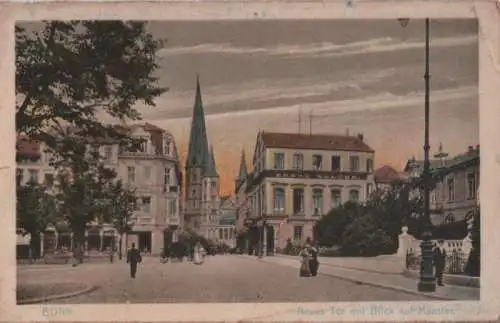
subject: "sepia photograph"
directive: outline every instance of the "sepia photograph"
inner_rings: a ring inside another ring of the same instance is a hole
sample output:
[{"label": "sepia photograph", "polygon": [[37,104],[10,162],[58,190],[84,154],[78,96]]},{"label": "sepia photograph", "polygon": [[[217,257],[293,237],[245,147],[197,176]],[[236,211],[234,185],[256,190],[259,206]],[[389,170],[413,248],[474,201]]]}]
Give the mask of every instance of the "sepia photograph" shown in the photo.
[{"label": "sepia photograph", "polygon": [[397,18],[391,19],[171,20],[67,20],[17,21],[15,26],[16,154],[16,304],[115,304],[343,302],[479,301],[481,265],[479,99],[479,19],[461,18]]}]

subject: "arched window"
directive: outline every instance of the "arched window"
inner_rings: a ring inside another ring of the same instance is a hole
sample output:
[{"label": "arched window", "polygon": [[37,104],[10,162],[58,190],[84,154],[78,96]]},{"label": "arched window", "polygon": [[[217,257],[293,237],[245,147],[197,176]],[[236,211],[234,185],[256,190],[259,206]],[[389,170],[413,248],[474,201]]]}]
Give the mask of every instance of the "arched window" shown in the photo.
[{"label": "arched window", "polygon": [[451,224],[455,222],[455,218],[453,214],[452,215],[451,213],[447,215],[445,219],[445,223],[447,224]]},{"label": "arched window", "polygon": [[276,187],[274,190],[274,211],[277,212],[284,212],[285,206],[285,193],[284,189],[280,187]]}]

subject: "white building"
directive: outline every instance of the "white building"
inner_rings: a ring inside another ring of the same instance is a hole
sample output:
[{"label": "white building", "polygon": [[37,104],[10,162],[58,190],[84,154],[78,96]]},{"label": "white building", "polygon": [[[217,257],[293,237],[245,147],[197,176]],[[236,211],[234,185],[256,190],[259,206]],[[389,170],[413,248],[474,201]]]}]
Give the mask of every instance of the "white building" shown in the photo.
[{"label": "white building", "polygon": [[[135,189],[139,200],[140,209],[132,216],[133,228],[127,238],[128,246],[134,241],[140,250],[148,251],[154,254],[159,254],[164,245],[176,240],[182,225],[182,218],[180,214],[182,175],[180,171],[178,154],[174,138],[169,132],[153,125],[146,123],[126,127],[133,137],[145,140],[139,152],[120,151],[117,144],[101,144],[98,148],[105,164],[117,170],[117,178],[121,179]],[[50,190],[57,186],[55,169],[49,165],[50,156],[45,150],[43,143],[32,141],[25,137],[20,137],[18,141],[18,161],[16,173],[16,180],[18,184],[25,184],[31,180],[44,185]],[[86,250],[100,252],[109,247],[116,247],[118,239],[116,231],[110,224],[95,224],[87,233]],[[63,247],[72,248],[72,235],[66,225],[60,223],[49,227],[40,243],[40,250],[46,250],[57,249]],[[124,243],[123,248],[128,247]]]}]

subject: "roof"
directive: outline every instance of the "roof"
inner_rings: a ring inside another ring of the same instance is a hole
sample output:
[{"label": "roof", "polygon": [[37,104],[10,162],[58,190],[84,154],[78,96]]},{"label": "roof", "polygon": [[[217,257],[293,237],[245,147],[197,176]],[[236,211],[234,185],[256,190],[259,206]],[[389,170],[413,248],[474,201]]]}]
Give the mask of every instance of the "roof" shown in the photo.
[{"label": "roof", "polygon": [[196,89],[190,133],[188,151],[186,162],[186,168],[193,167],[197,167],[202,166],[204,171],[210,161],[210,157],[206,130],[205,119],[202,96],[199,82],[199,78],[197,75],[196,84]]},{"label": "roof", "polygon": [[[479,144],[474,149],[472,146],[468,147],[467,152],[457,155],[451,158],[443,159],[444,160],[437,159],[429,160],[430,164],[430,168],[435,169],[439,169],[443,170],[458,167],[474,160],[479,159],[480,155]],[[406,172],[412,169],[416,168],[423,169],[424,161],[420,160],[416,160],[413,158],[408,160],[405,167]]]},{"label": "roof", "polygon": [[289,133],[261,132],[263,145],[268,148],[302,149],[323,150],[333,151],[337,150],[367,152],[375,152],[372,148],[364,142],[363,135],[351,136],[327,134],[309,134]]},{"label": "roof", "polygon": [[214,147],[210,146],[209,157],[209,161],[207,165],[205,170],[204,175],[208,177],[217,177],[219,176],[216,169],[215,157],[214,156],[213,148]]},{"label": "roof", "polygon": [[392,182],[394,181],[403,179],[403,178],[402,174],[392,167],[388,165],[385,165],[375,170],[374,173],[375,181],[380,183],[387,182]]}]

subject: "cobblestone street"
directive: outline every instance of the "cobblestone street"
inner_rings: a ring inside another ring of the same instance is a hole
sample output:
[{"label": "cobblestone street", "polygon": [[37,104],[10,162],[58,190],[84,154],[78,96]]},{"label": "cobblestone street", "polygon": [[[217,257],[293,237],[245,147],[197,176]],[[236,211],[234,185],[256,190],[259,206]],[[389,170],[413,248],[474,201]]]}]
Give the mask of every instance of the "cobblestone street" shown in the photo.
[{"label": "cobblestone street", "polygon": [[18,282],[28,283],[45,282],[84,282],[100,286],[97,290],[90,293],[66,299],[50,301],[53,303],[65,303],[69,304],[88,303],[174,303],[197,302],[299,302],[364,301],[430,300],[424,296],[412,295],[375,287],[358,284],[340,279],[321,275],[309,278],[300,278],[297,271],[293,268],[261,261],[247,257],[229,255],[225,256],[219,255],[207,259],[203,266],[198,266],[189,262],[161,264],[158,258],[144,258],[144,262],[139,267],[137,278],[134,280],[129,277],[129,269],[125,262],[84,264],[75,268],[63,265],[57,266],[18,266]]}]

